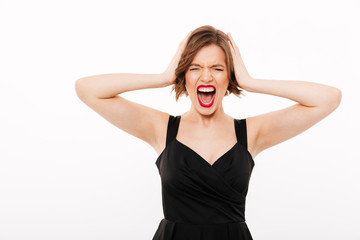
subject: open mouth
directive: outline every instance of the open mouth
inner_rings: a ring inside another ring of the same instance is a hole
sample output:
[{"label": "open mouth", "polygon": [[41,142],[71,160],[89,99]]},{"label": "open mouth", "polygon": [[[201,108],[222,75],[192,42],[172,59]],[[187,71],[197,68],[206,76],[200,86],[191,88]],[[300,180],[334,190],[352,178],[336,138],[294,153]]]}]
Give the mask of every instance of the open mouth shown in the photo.
[{"label": "open mouth", "polygon": [[200,85],[199,87],[198,85],[197,92],[198,100],[201,106],[206,107],[210,107],[213,105],[215,97],[216,89],[213,85]]}]

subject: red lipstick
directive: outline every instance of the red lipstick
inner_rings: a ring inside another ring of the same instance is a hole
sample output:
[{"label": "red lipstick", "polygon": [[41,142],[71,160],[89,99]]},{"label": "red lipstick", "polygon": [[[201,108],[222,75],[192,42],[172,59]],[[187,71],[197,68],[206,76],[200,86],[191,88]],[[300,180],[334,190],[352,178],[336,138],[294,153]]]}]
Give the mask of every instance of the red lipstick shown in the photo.
[{"label": "red lipstick", "polygon": [[[215,98],[216,89],[214,85],[199,85],[197,88],[197,95],[199,103],[202,107],[207,107],[207,108],[212,106],[214,102]],[[206,88],[210,88],[210,87],[214,89],[213,91],[199,91],[199,88],[203,88],[202,87]],[[212,94],[211,100],[209,99],[211,94]]]}]

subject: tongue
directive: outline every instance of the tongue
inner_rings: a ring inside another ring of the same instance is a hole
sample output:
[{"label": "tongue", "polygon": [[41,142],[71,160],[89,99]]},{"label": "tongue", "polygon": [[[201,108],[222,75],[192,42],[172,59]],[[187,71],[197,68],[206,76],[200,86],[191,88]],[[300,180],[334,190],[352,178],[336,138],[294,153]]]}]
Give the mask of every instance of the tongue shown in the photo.
[{"label": "tongue", "polygon": [[213,96],[213,93],[199,93],[199,96],[202,102],[205,103],[210,103]]}]

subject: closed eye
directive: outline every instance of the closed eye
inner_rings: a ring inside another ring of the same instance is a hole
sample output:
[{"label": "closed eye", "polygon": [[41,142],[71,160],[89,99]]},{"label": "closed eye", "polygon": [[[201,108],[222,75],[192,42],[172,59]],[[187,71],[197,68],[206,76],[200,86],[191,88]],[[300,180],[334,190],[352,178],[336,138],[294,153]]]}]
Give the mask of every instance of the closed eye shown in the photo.
[{"label": "closed eye", "polygon": [[[200,69],[198,68],[193,68],[189,69],[189,71],[192,71]],[[215,69],[215,70],[219,71],[223,71],[223,69],[217,69],[219,68]]]}]

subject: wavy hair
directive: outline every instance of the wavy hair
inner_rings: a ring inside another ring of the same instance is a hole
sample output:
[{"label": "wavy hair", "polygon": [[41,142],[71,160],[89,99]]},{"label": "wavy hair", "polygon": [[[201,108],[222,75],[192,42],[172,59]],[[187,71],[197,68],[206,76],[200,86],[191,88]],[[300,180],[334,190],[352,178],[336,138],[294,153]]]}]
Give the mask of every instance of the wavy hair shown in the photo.
[{"label": "wavy hair", "polygon": [[242,90],[238,89],[240,88],[236,80],[231,52],[228,41],[230,41],[227,35],[223,32],[209,25],[205,25],[198,28],[193,31],[189,37],[184,50],[181,56],[177,67],[175,73],[176,78],[175,83],[172,88],[171,92],[175,90],[176,96],[176,101],[184,94],[188,96],[185,86],[185,74],[197,53],[202,48],[209,45],[214,44],[220,47],[225,53],[225,57],[226,67],[229,79],[229,84],[225,96],[226,96],[232,93],[238,96],[242,95]]}]

